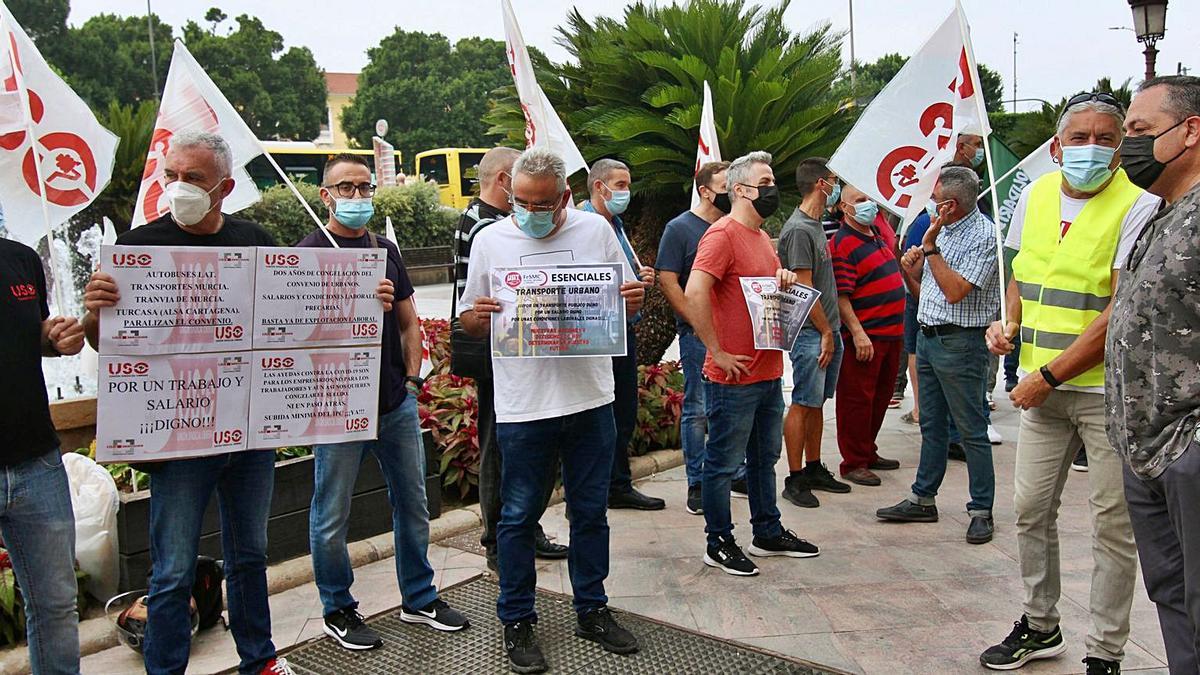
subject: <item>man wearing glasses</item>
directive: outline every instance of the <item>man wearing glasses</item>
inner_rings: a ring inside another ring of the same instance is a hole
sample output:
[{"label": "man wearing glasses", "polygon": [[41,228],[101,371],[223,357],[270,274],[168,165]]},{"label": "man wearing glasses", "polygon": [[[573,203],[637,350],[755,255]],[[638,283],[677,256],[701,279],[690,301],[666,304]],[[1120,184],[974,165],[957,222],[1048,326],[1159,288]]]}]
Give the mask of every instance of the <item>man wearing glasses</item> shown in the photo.
[{"label": "man wearing glasses", "polygon": [[[375,190],[367,163],[357,155],[339,154],[326,163],[320,197],[330,212],[327,229],[341,248],[385,248],[387,252],[386,278],[377,289],[384,308],[380,380],[378,440],[314,446],[315,482],[310,517],[310,542],[315,578],[323,608],[324,632],[348,650],[367,650],[382,646],[381,636],[364,623],[350,590],[353,574],[346,544],[352,492],[360,467],[369,454],[374,455],[384,475],[392,508],[396,571],[403,600],[399,617],[403,622],[424,624],[441,631],[457,631],[470,626],[467,618],[440,599],[433,583],[434,572],[428,560],[429,522],[424,481],[425,458],[416,403],[423,382],[417,375],[423,355],[419,322],[412,299],[414,290],[395,244],[365,229],[374,212],[372,200]],[[315,231],[296,245],[302,247],[330,247],[330,243],[323,232]]]},{"label": "man wearing glasses", "polygon": [[1159,199],[1133,184],[1117,163],[1125,110],[1110,94],[1080,94],[1070,99],[1058,125],[1051,151],[1062,168],[1035,181],[1020,194],[1005,245],[1017,252],[1007,291],[1007,322],[994,322],[986,334],[989,349],[997,355],[1008,355],[1020,333],[1020,381],[1009,397],[1022,410],[1015,470],[1015,504],[1020,565],[1025,587],[1024,613],[1009,636],[980,655],[982,665],[995,669],[1015,669],[1030,660],[1055,656],[1065,651],[1057,605],[1061,592],[1057,514],[1071,462],[1082,443],[1086,448],[1092,517],[1093,568],[1089,603],[1092,625],[1086,637],[1088,675],[1118,673],[1128,635],[1136,566],[1134,542],[1123,490],[1121,462],[1105,435],[1105,339],[1119,274],[1139,233],[1158,208]]}]

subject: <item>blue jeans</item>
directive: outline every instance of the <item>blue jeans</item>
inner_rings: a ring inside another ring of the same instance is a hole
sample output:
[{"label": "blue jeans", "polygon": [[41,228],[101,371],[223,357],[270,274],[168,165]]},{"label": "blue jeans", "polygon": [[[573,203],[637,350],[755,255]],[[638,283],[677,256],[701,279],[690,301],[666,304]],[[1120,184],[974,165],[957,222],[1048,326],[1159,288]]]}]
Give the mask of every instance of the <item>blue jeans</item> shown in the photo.
[{"label": "blue jeans", "polygon": [[[680,426],[682,447],[685,463],[685,469],[689,487],[700,485],[703,475],[707,419],[705,408],[704,385],[702,371],[707,352],[703,342],[691,330],[679,331],[679,343],[681,366],[684,378],[684,398]],[[738,468],[733,480],[743,480],[746,474],[744,460]]]},{"label": "blue jeans", "polygon": [[73,563],[75,556],[75,525],[68,483],[58,447],[41,456],[0,470],[0,533],[8,550],[24,604],[30,664],[34,674],[70,675],[80,673],[76,578]]},{"label": "blue jeans", "polygon": [[240,657],[239,673],[257,673],[277,653],[272,642],[266,571],[267,525],[273,488],[274,450],[254,450],[194,459],[172,460],[159,463],[151,473],[150,538],[152,564],[144,654],[146,670],[151,675],[184,673],[187,666],[191,640],[189,608],[203,515],[215,489],[219,506],[230,629]]},{"label": "blue jeans", "polygon": [[909,500],[917,504],[932,505],[945,473],[948,459],[949,428],[945,421],[948,416],[961,435],[968,464],[970,501],[967,505],[968,514],[990,516],[994,500],[995,480],[991,448],[987,435],[988,415],[985,395],[988,361],[983,328],[939,336],[918,335],[917,363],[921,414],[920,419],[922,438],[920,462]]},{"label": "blue jeans", "polygon": [[498,423],[499,442],[502,455],[501,480],[501,515],[497,536],[500,575],[500,592],[497,604],[497,616],[505,625],[527,619],[537,619],[534,604],[536,577],[534,558],[534,537],[539,519],[544,510],[546,485],[554,480],[555,457],[561,460],[563,484],[570,515],[570,541],[568,564],[576,613],[581,614],[607,605],[604,583],[609,571],[609,526],[607,520],[607,500],[616,430],[610,404],[569,415],[526,422]]},{"label": "blue jeans", "polygon": [[743,385],[728,385],[705,381],[706,409],[710,425],[705,455],[702,497],[708,544],[714,546],[723,538],[731,538],[733,529],[729,500],[731,483],[741,462],[745,461],[752,530],[755,537],[772,538],[781,534],[780,513],[776,504],[775,465],[780,457],[782,446],[782,418],[784,411],[781,380],[777,379]]},{"label": "blue jeans", "polygon": [[310,513],[310,542],[315,580],[325,615],[359,605],[350,592],[354,577],[346,542],[353,490],[361,465],[369,455],[374,455],[384,475],[392,512],[396,573],[404,605],[421,610],[439,597],[433,584],[434,572],[428,560],[429,521],[425,488],[425,457],[419,423],[416,399],[410,394],[399,407],[380,417],[378,439],[337,444],[314,446],[315,464],[314,490]]}]

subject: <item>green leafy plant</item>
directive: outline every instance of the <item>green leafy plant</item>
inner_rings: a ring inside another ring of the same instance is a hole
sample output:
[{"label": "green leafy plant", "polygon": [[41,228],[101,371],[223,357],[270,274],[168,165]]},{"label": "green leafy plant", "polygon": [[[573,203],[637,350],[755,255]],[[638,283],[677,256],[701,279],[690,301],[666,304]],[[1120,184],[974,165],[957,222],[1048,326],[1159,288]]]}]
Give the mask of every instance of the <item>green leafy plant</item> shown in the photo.
[{"label": "green leafy plant", "polygon": [[668,361],[655,365],[639,365],[639,405],[636,425],[630,448],[630,455],[641,455],[653,450],[680,447],[680,424],[683,400],[683,374],[678,361]]},{"label": "green leafy plant", "polygon": [[[17,644],[23,640],[26,634],[26,619],[23,600],[16,578],[9,552],[6,548],[0,546],[0,647]],[[87,607],[86,587],[89,578],[87,574],[79,570],[76,563],[77,599],[77,609],[79,616],[83,616]]]},{"label": "green leafy plant", "polygon": [[465,498],[473,485],[478,486],[480,451],[477,426],[478,404],[475,385],[472,380],[449,374],[437,374],[428,378],[418,400],[422,427],[431,431],[440,453],[439,472],[446,487],[457,487],[460,498]]}]

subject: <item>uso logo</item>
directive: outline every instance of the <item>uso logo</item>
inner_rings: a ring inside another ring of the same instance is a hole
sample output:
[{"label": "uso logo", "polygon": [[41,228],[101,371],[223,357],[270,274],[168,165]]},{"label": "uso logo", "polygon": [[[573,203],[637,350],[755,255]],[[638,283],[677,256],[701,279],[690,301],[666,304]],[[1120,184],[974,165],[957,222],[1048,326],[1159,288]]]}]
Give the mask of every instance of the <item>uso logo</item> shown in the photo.
[{"label": "uso logo", "polygon": [[223,430],[214,432],[213,437],[214,446],[220,446],[240,444],[243,437],[242,431],[238,429],[232,430]]},{"label": "uso logo", "polygon": [[119,377],[125,377],[144,376],[149,373],[149,365],[145,362],[115,362],[108,364],[107,369],[110,376]]},{"label": "uso logo", "polygon": [[300,260],[299,256],[295,254],[269,253],[264,255],[264,263],[270,267],[293,267],[298,266]]},{"label": "uso logo", "polygon": [[243,327],[238,325],[230,326],[218,326],[214,327],[214,338],[219,341],[232,340],[238,340],[242,338],[243,334]]},{"label": "uso logo", "polygon": [[135,254],[129,253],[113,253],[112,258],[114,266],[118,268],[128,268],[149,267],[152,263],[152,256],[148,253]]},{"label": "uso logo", "polygon": [[262,368],[267,369],[290,369],[294,367],[295,363],[294,358],[290,357],[262,357],[261,362]]},{"label": "uso logo", "polygon": [[363,417],[357,418],[349,418],[345,420],[345,427],[347,432],[364,431],[368,430],[370,426],[369,422],[369,418]]},{"label": "uso logo", "polygon": [[31,284],[14,284],[10,286],[10,290],[14,298],[18,301],[27,301],[37,299],[37,289],[35,285]]},{"label": "uso logo", "polygon": [[365,324],[361,323],[357,323],[352,325],[352,337],[373,337],[377,335],[379,331],[378,325],[374,323]]}]

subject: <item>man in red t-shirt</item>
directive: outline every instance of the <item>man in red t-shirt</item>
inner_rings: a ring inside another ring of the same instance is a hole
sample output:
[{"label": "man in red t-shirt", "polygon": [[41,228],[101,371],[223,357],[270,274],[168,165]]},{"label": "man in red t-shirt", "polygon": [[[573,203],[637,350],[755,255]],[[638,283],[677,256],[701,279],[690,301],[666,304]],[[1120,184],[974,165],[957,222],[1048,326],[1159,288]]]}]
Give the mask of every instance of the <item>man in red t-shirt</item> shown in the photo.
[{"label": "man in red t-shirt", "polygon": [[729,215],[714,222],[701,238],[685,293],[689,320],[708,352],[703,369],[708,430],[701,486],[708,547],[703,562],[735,576],[758,575],[758,567],[746,557],[734,539],[729,501],[732,478],[744,458],[753,537],[749,552],[756,556],[814,557],[819,549],[782,527],[776,501],[775,465],[781,456],[783,402],[781,384],[783,351],[756,349],[748,307],[741,286],[741,277],[774,277],[784,289],[796,281],[795,273],[782,269],[769,236],[760,226],[780,206],[769,153],[758,151],[736,159],[727,169],[726,179],[732,207]]},{"label": "man in red t-shirt", "polygon": [[872,470],[894,470],[899,468],[899,461],[879,457],[876,441],[892,394],[899,365],[905,306],[903,279],[894,252],[894,239],[882,233],[889,228],[875,224],[879,207],[861,191],[847,184],[841,194],[842,225],[829,243],[838,290],[838,300],[846,353],[842,361],[835,399],[837,440],[843,459],[839,469],[842,476],[858,485],[877,486],[882,482]]}]

